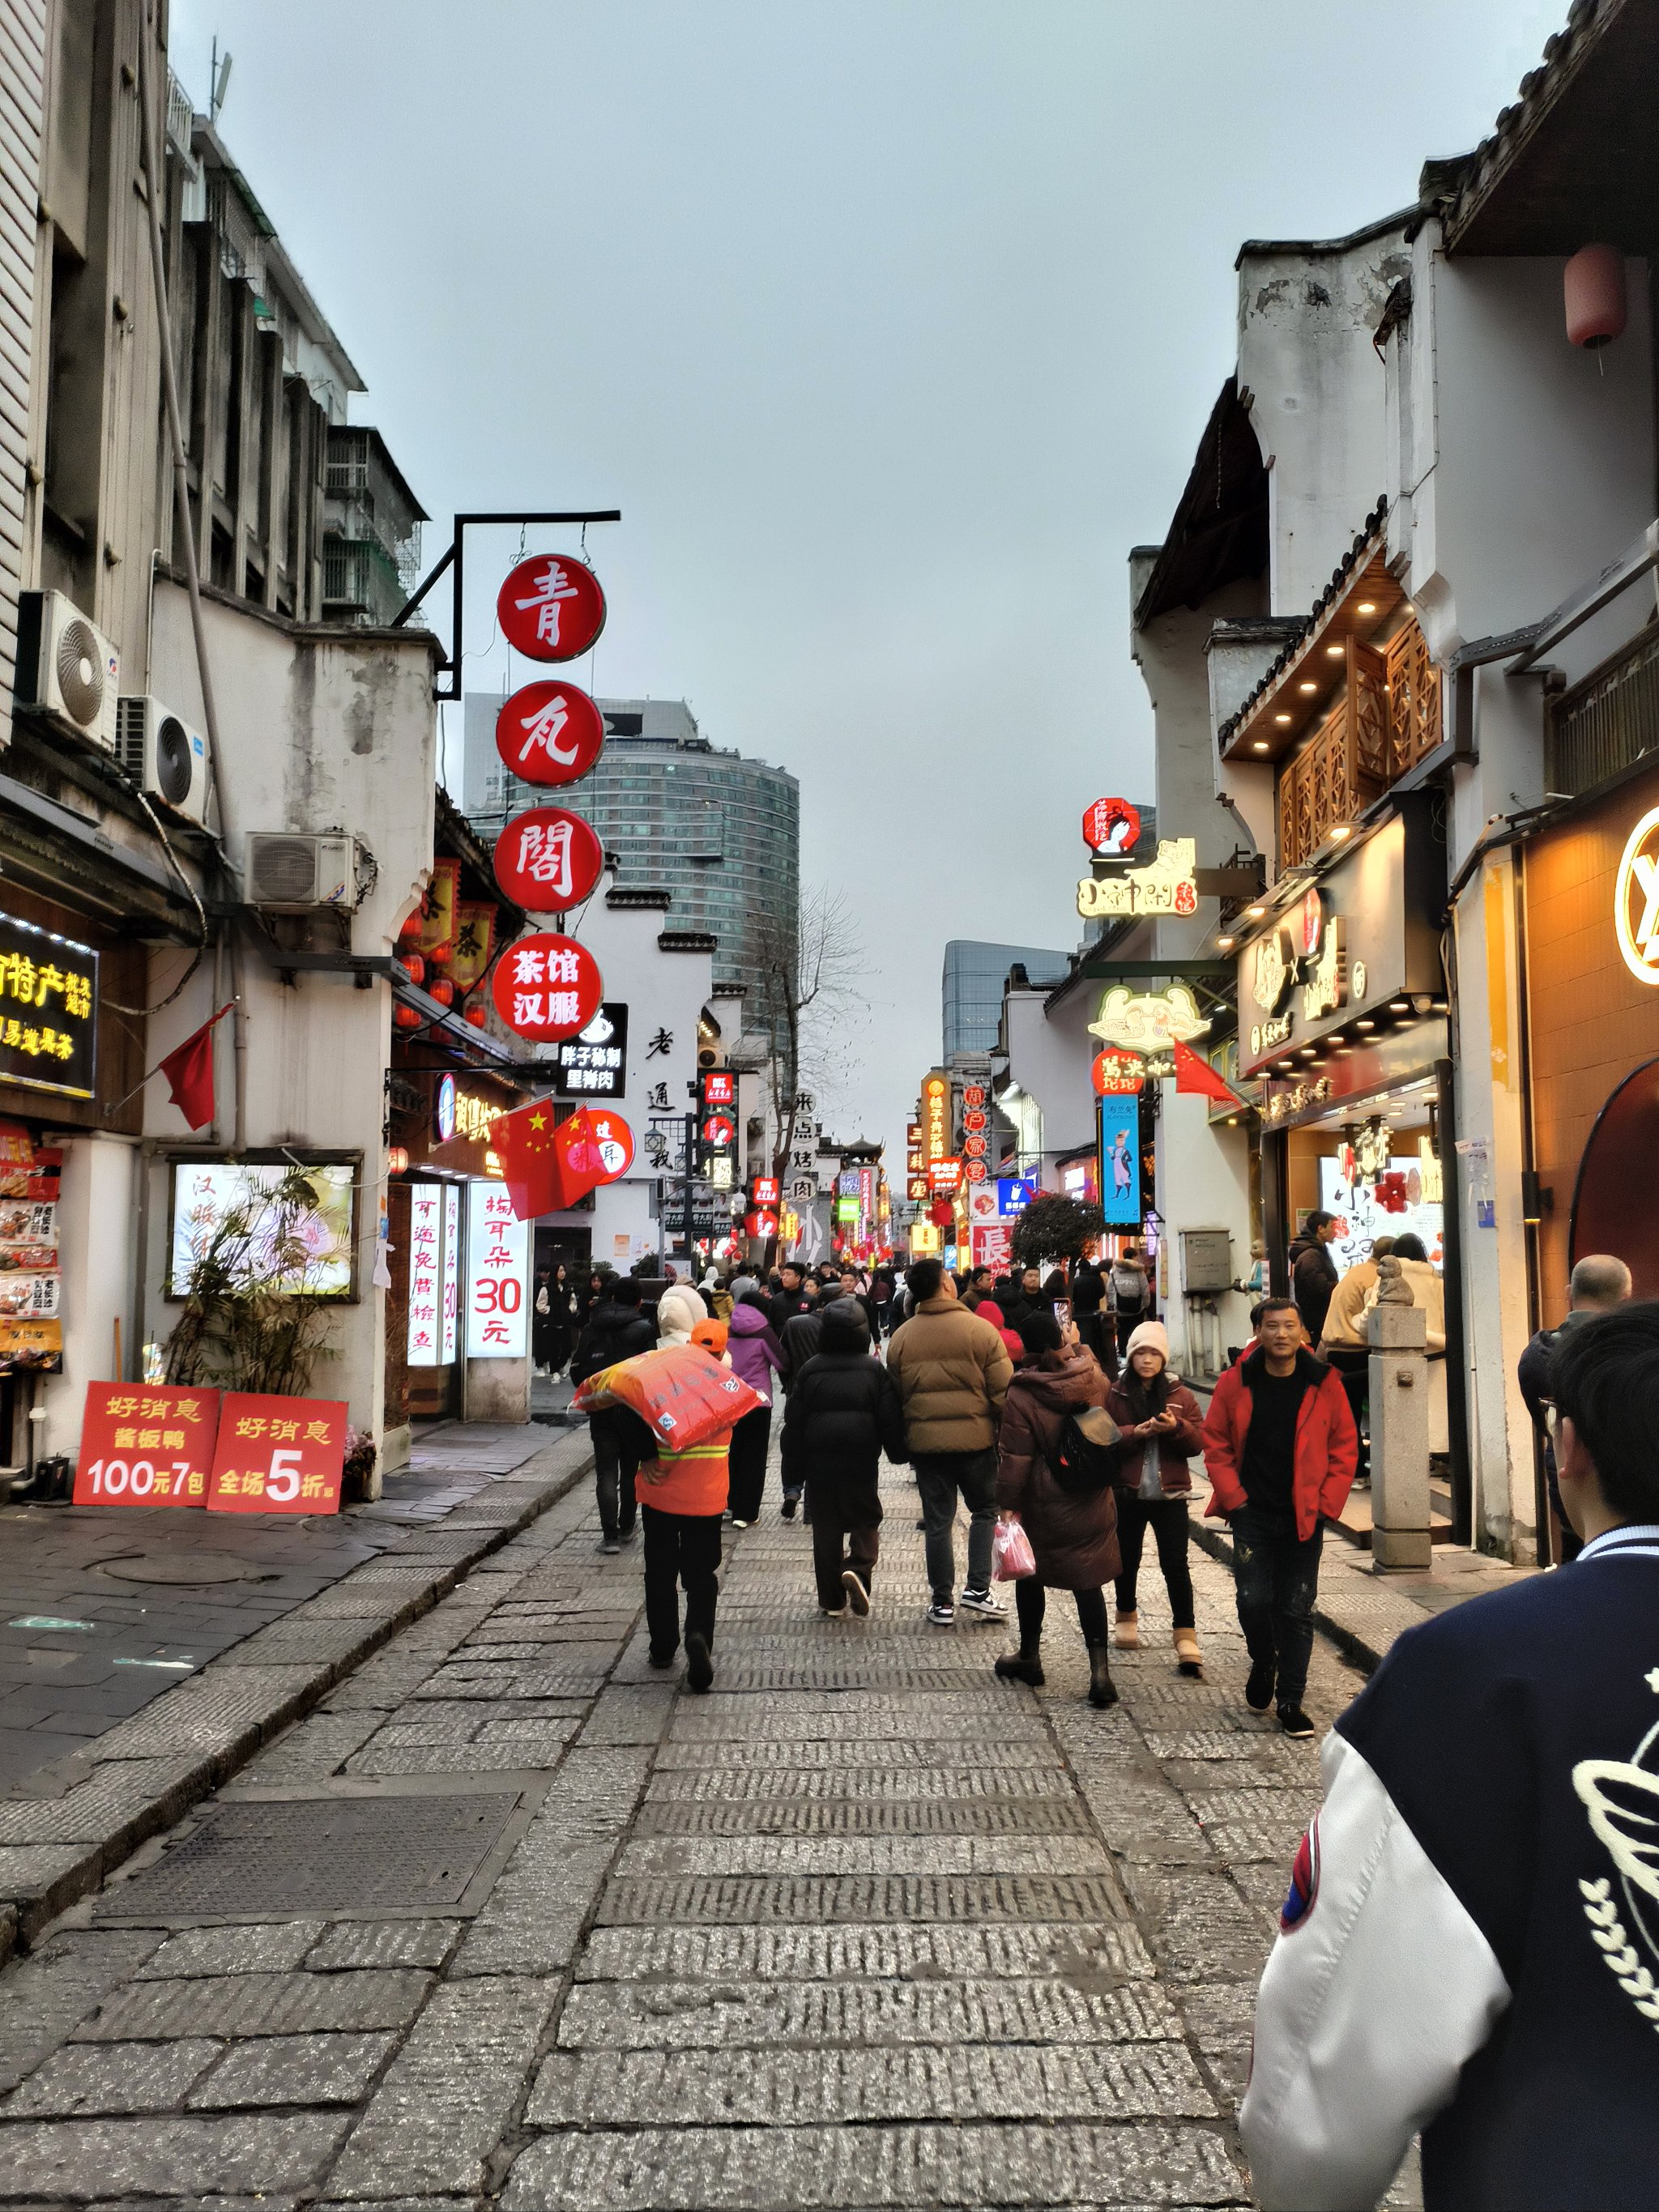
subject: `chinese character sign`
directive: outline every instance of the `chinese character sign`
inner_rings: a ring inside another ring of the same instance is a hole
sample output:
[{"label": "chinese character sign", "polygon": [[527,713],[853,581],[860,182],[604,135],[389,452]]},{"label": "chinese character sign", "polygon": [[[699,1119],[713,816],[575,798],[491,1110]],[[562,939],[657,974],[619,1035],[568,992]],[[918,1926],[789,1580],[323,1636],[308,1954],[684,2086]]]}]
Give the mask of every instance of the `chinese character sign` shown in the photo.
[{"label": "chinese character sign", "polygon": [[1131,803],[1119,797],[1097,799],[1083,815],[1083,839],[1091,848],[1103,856],[1123,857],[1132,852],[1140,838],[1141,823],[1139,811]]},{"label": "chinese character sign", "polygon": [[496,841],[494,858],[495,877],[504,896],[527,911],[539,914],[561,913],[585,901],[597,886],[604,870],[603,849],[597,834],[584,818],[560,807],[536,807],[520,813],[506,824]]},{"label": "chinese character sign", "polygon": [[515,1216],[509,1194],[501,1183],[475,1181],[470,1188],[465,1350],[468,1358],[516,1358],[525,1357],[527,1344],[529,1226]]},{"label": "chinese character sign", "polygon": [[506,949],[494,969],[491,988],[496,1010],[510,1029],[531,1040],[552,1042],[577,1034],[592,1021],[602,1002],[603,981],[598,964],[590,952],[574,939],[552,933],[526,936]]},{"label": "chinese character sign", "polygon": [[625,1175],[634,1161],[635,1146],[632,1127],[623,1116],[614,1109],[595,1107],[589,1109],[589,1117],[605,1170],[600,1181],[611,1183]]},{"label": "chinese character sign", "polygon": [[505,700],[496,717],[495,738],[498,756],[511,774],[525,781],[540,786],[562,786],[580,780],[596,763],[604,746],[605,729],[600,711],[588,694],[568,684],[543,680],[521,688]]},{"label": "chinese character sign", "polygon": [[460,1237],[459,1233],[459,1189],[453,1182],[444,1188],[444,1237],[440,1315],[440,1363],[453,1364],[458,1354],[459,1334]]},{"label": "chinese character sign", "polygon": [[201,1508],[205,1505],[219,1410],[219,1393],[215,1389],[89,1382],[74,1487],[74,1504]]},{"label": "chinese character sign", "polygon": [[443,1186],[432,1182],[410,1185],[410,1224],[409,1236],[409,1293],[406,1359],[410,1367],[441,1364],[442,1293]]},{"label": "chinese character sign", "polygon": [[[556,1049],[556,1092],[562,1097],[617,1098],[625,1095],[627,1077],[628,1006],[621,1002],[605,1002],[591,1023],[574,1037],[562,1041]],[[663,1090],[662,1108],[667,1109],[665,1086]]]},{"label": "chinese character sign", "polygon": [[497,604],[500,628],[512,647],[530,659],[544,662],[565,662],[586,652],[603,630],[606,615],[605,599],[596,576],[585,562],[566,555],[538,555],[516,563],[501,586]]},{"label": "chinese character sign", "polygon": [[89,1099],[94,1093],[99,953],[6,915],[0,915],[0,1081]]},{"label": "chinese character sign", "polygon": [[339,1512],[348,1407],[343,1402],[229,1392],[222,1398],[208,1503],[209,1510],[299,1515]]}]

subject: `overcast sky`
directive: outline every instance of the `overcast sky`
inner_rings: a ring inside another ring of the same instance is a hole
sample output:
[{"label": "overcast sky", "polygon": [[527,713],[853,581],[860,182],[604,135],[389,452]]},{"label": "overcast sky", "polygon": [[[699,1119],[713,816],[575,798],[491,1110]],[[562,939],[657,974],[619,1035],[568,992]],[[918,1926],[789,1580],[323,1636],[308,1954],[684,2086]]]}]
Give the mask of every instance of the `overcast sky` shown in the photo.
[{"label": "overcast sky", "polygon": [[[948,936],[1073,945],[1082,806],[1105,792],[1150,795],[1150,709],[1127,652],[1127,550],[1162,537],[1233,349],[1236,247],[1245,236],[1335,236],[1412,201],[1422,159],[1465,151],[1486,134],[1566,13],[1565,0],[173,0],[172,65],[204,107],[214,33],[235,57],[222,132],[369,388],[354,418],[378,425],[428,512],[431,559],[456,508],[620,507],[623,523],[588,534],[611,611],[593,674],[599,692],[688,697],[713,741],[788,767],[800,778],[803,879],[846,888],[866,946],[863,1066],[833,1117],[894,1145],[939,1042],[941,951]],[[467,615],[470,646],[489,640],[493,580]],[[499,690],[501,657],[478,654],[468,684]],[[449,709],[450,762],[459,790],[459,712]]]}]

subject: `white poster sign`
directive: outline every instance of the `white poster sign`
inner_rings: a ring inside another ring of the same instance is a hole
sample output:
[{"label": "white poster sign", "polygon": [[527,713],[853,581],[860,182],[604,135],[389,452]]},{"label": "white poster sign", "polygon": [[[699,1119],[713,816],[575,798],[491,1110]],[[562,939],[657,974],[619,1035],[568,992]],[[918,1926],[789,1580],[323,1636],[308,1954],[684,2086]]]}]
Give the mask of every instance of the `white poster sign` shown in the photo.
[{"label": "white poster sign", "polygon": [[410,1188],[407,1364],[411,1367],[440,1364],[441,1286],[443,1187],[436,1183],[414,1183]]},{"label": "white poster sign", "polygon": [[470,1187],[466,1309],[466,1354],[469,1358],[523,1358],[527,1350],[529,1224],[514,1217],[509,1196],[502,1183],[476,1180]]},{"label": "white poster sign", "polygon": [[460,1283],[459,1186],[453,1182],[445,1185],[441,1313],[441,1363],[451,1364],[458,1358]]}]

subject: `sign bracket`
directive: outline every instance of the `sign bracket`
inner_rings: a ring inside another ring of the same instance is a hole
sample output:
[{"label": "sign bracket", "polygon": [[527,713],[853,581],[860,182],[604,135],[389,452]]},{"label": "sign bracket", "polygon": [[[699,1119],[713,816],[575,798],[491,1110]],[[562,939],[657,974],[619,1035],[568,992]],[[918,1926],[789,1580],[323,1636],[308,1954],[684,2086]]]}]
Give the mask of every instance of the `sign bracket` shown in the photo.
[{"label": "sign bracket", "polygon": [[454,702],[462,697],[464,649],[464,548],[465,530],[477,527],[580,526],[621,521],[621,510],[517,512],[476,512],[454,514],[452,543],[413,594],[393,618],[391,628],[403,628],[447,571],[453,571],[453,611],[451,642],[448,654],[440,659],[439,671],[451,678],[448,689],[434,684],[434,697],[438,702]]}]

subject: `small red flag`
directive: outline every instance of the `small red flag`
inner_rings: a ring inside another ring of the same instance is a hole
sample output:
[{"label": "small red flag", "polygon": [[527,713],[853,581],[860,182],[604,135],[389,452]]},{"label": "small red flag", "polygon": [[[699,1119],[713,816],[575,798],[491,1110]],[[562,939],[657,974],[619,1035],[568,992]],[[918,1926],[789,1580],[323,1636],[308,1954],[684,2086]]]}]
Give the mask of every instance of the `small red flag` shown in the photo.
[{"label": "small red flag", "polygon": [[500,1163],[516,1218],[523,1220],[569,1207],[605,1178],[605,1169],[598,1136],[586,1108],[581,1106],[562,1121],[556,1121],[553,1103],[543,1100],[514,1110],[495,1122],[489,1141]]},{"label": "small red flag", "polygon": [[1218,1102],[1242,1107],[1246,1104],[1208,1062],[1180,1039],[1172,1040],[1176,1092],[1203,1095]]},{"label": "small red flag", "polygon": [[216,1024],[233,1008],[229,1002],[216,1012],[198,1030],[161,1060],[156,1071],[167,1077],[172,1103],[179,1108],[192,1131],[210,1125],[215,1117],[216,1103],[212,1031]]}]

